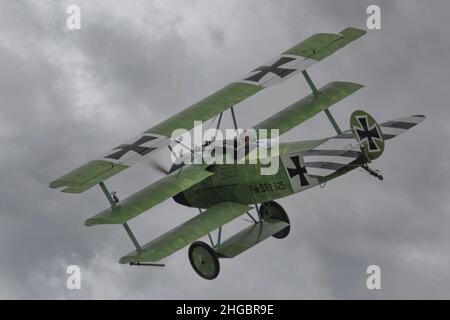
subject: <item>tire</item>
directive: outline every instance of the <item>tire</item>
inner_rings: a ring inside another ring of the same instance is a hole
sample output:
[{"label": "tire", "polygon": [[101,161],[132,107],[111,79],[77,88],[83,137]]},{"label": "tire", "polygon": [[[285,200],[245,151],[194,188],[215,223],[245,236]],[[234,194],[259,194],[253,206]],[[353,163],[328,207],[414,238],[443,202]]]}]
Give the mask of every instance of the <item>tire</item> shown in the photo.
[{"label": "tire", "polygon": [[194,271],[201,277],[205,279],[210,280],[215,279],[219,275],[220,269],[220,265],[219,260],[214,250],[207,244],[201,241],[196,241],[191,244],[188,251],[189,260]]},{"label": "tire", "polygon": [[286,212],[281,205],[274,201],[267,201],[269,202],[262,203],[259,208],[260,215],[263,220],[270,219],[275,219],[283,221],[289,224],[289,226],[287,226],[283,229],[273,235],[274,238],[278,239],[282,239],[288,236],[290,232],[290,221],[288,216]]}]

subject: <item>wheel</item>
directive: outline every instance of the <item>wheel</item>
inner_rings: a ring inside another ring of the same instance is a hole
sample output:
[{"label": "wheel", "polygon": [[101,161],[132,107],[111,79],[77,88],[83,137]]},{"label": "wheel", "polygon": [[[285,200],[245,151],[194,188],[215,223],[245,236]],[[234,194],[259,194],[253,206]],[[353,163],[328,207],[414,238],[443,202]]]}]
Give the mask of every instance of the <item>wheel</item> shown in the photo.
[{"label": "wheel", "polygon": [[[277,202],[273,201],[269,201],[261,204],[259,210],[261,217],[263,220],[272,218],[283,221],[290,224],[289,218],[285,210]],[[283,229],[273,235],[274,238],[281,239],[286,238],[290,231],[290,225]]]},{"label": "wheel", "polygon": [[188,252],[189,260],[195,272],[201,277],[208,280],[211,280],[217,277],[220,271],[220,265],[219,260],[214,250],[207,244],[201,241],[196,241],[190,245]]}]

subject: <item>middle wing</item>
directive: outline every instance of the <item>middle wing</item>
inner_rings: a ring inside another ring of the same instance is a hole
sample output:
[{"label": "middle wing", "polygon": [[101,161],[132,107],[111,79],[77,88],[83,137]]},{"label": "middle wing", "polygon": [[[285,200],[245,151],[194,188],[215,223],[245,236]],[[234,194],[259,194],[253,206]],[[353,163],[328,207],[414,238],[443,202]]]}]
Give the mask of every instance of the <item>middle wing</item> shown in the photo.
[{"label": "middle wing", "polygon": [[103,224],[122,224],[162,202],[169,198],[174,196],[201,181],[214,174],[206,169],[207,165],[188,165],[164,177],[120,202],[118,206],[106,209],[85,221],[85,225],[88,226]]},{"label": "middle wing", "polygon": [[363,85],[349,82],[332,82],[319,89],[320,94],[318,95],[311,94],[289,106],[276,114],[256,125],[253,129],[279,129],[279,135],[283,134],[319,113],[329,108],[329,107],[355,92],[363,87]]}]

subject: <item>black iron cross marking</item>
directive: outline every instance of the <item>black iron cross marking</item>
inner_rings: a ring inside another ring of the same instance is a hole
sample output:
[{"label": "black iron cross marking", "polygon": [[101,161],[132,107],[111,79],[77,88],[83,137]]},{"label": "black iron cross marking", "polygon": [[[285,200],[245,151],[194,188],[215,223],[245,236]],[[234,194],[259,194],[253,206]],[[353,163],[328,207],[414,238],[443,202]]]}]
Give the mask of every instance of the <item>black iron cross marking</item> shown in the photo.
[{"label": "black iron cross marking", "polygon": [[303,168],[300,163],[299,156],[295,156],[297,157],[292,157],[290,158],[294,164],[295,168],[287,168],[290,178],[292,178],[298,175],[300,180],[300,184],[301,186],[305,186],[309,185],[309,183],[305,176],[307,172],[304,166]]},{"label": "black iron cross marking", "polygon": [[295,58],[286,57],[282,57],[272,65],[270,66],[261,66],[252,71],[252,72],[256,71],[260,71],[259,72],[245,79],[246,80],[250,81],[259,82],[265,75],[269,73],[273,73],[277,75],[282,78],[283,78],[295,71],[297,70],[295,69],[291,69],[281,68],[279,67],[291,61],[295,60]]},{"label": "black iron cross marking", "polygon": [[111,150],[121,149],[120,150],[105,157],[105,158],[109,158],[113,159],[118,160],[125,154],[130,151],[133,151],[141,155],[144,155],[157,148],[144,147],[142,146],[141,145],[149,141],[156,139],[156,137],[150,136],[143,136],[140,138],[135,142],[131,144],[122,144],[118,146]]},{"label": "black iron cross marking", "polygon": [[376,125],[376,124],[369,128],[367,116],[361,116],[356,118],[362,128],[363,129],[355,127],[354,127],[356,135],[358,136],[358,140],[362,142],[365,139],[367,139],[369,148],[369,151],[378,151],[380,150],[376,142],[375,143],[375,139],[382,140],[382,138],[380,134]]}]

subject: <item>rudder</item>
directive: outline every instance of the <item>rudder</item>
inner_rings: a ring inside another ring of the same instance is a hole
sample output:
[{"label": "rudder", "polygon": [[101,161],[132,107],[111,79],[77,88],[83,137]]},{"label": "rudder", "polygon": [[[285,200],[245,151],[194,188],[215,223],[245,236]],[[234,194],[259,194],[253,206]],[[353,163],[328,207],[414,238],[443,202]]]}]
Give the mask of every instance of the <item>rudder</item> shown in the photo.
[{"label": "rudder", "polygon": [[378,124],[372,116],[366,112],[361,110],[357,110],[352,113],[350,120],[350,127],[354,138],[360,143],[360,147],[362,152],[369,162],[370,161],[380,157],[384,150],[384,141],[383,134]]}]

